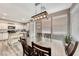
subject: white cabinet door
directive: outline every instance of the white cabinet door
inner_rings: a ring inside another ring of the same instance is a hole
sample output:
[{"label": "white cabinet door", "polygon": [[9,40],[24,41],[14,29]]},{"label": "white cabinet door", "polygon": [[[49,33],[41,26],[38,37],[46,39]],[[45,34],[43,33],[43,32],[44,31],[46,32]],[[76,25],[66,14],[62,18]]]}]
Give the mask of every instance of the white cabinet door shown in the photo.
[{"label": "white cabinet door", "polygon": [[2,26],[1,27],[1,22],[0,25],[0,30]]},{"label": "white cabinet door", "polygon": [[8,24],[6,23],[1,23],[0,25],[0,29],[8,29]]},{"label": "white cabinet door", "polygon": [[0,40],[2,40],[2,33],[0,33]]},{"label": "white cabinet door", "polygon": [[16,29],[23,29],[23,25],[19,24],[14,25],[16,26]]},{"label": "white cabinet door", "polygon": [[3,40],[8,39],[8,33],[4,33],[3,36]]}]

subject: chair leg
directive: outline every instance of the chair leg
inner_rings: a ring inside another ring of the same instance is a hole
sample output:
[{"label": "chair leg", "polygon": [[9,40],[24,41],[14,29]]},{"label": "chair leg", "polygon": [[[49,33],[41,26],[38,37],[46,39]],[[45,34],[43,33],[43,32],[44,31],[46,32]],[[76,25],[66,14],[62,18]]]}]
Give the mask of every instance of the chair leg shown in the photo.
[{"label": "chair leg", "polygon": [[25,55],[24,51],[23,53],[23,57]]},{"label": "chair leg", "polygon": [[25,55],[25,51],[23,49],[23,57]]}]

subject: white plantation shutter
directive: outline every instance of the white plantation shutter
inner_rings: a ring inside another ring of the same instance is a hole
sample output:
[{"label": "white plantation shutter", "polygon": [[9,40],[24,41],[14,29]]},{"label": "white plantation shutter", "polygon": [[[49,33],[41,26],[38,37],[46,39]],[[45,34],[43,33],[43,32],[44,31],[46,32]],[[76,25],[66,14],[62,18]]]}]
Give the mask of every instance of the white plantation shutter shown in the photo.
[{"label": "white plantation shutter", "polygon": [[53,30],[53,34],[55,34],[66,35],[67,33],[67,14],[64,14],[60,15],[53,17],[52,26]]},{"label": "white plantation shutter", "polygon": [[[51,36],[51,40],[52,39],[64,40],[65,35],[70,34],[70,20],[69,16],[70,18],[69,13],[69,9],[61,11],[48,15],[48,18],[46,18],[42,19],[42,24],[38,26],[35,26],[39,28],[40,27],[39,31],[38,29],[35,30],[42,32],[42,37],[47,37]],[[41,28],[41,26],[42,26],[42,27]]]}]

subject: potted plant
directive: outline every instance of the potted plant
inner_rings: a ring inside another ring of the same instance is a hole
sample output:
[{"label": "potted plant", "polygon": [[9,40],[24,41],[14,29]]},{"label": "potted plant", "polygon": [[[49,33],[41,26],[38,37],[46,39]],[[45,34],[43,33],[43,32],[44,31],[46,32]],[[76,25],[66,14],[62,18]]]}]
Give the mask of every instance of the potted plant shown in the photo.
[{"label": "potted plant", "polygon": [[65,43],[67,44],[71,42],[72,37],[70,35],[66,35],[65,38]]}]

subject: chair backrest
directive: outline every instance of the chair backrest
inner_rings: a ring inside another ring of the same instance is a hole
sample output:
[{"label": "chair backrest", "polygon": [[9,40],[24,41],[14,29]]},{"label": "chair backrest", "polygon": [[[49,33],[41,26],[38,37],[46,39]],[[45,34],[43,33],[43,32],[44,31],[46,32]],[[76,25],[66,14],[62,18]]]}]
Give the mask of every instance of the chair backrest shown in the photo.
[{"label": "chair backrest", "polygon": [[25,45],[27,45],[26,39],[20,37],[20,40],[19,40],[24,48]]},{"label": "chair backrest", "polygon": [[44,56],[48,55],[51,56],[51,48],[44,47],[39,45],[32,42],[33,55],[36,56]]},{"label": "chair backrest", "polygon": [[76,42],[72,43],[74,42],[69,43],[67,50],[68,57],[69,56],[73,56],[77,48],[78,44],[77,40]]},{"label": "chair backrest", "polygon": [[[23,49],[23,55],[26,54],[25,50],[26,52],[28,47],[27,44],[26,39],[22,39],[21,36],[19,41],[21,42]],[[27,55],[28,55],[28,54],[27,53]]]}]

